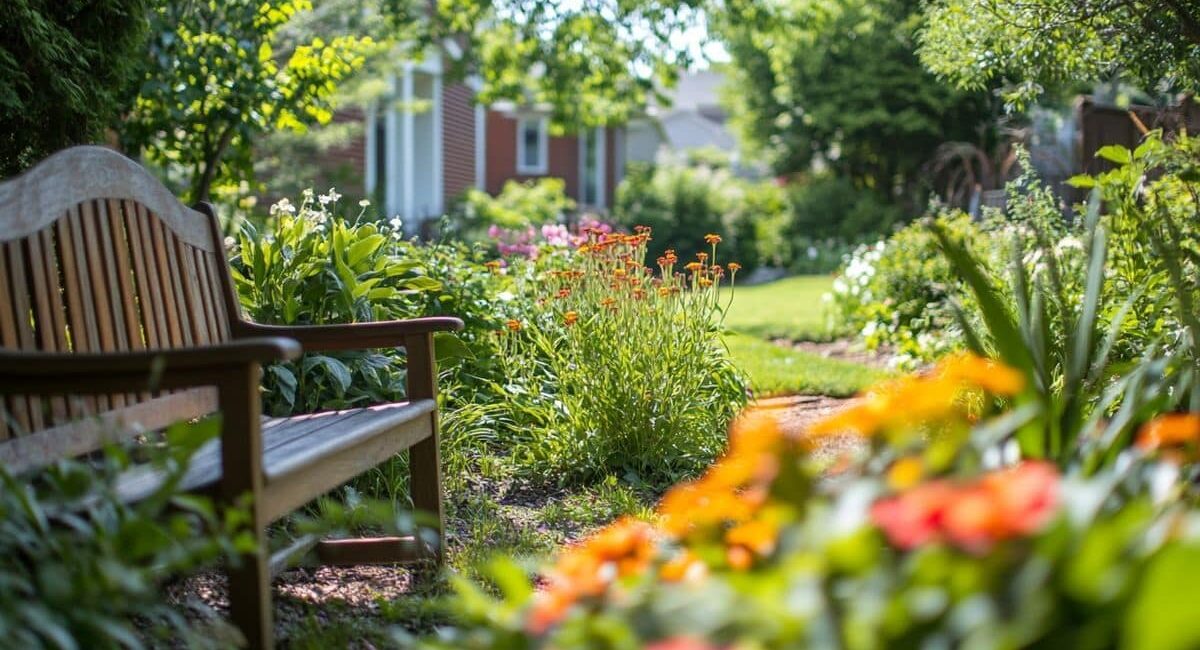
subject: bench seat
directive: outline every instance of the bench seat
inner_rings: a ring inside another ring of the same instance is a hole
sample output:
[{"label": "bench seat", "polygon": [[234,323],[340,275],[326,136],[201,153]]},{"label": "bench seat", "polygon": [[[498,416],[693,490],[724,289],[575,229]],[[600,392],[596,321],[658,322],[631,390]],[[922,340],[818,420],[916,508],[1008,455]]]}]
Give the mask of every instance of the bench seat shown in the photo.
[{"label": "bench seat", "polygon": [[[263,469],[269,520],[274,520],[300,505],[276,504],[290,494],[311,495],[313,484],[328,484],[331,489],[429,436],[428,418],[432,417],[437,406],[434,399],[421,399],[365,407],[278,418],[264,417],[262,425]],[[180,486],[183,490],[203,492],[215,487],[221,479],[221,440],[207,441],[195,454]],[[138,466],[125,473],[117,483],[118,494],[124,499],[139,500],[151,495],[165,480],[161,472],[149,466]],[[293,490],[298,480],[311,489]]]}]

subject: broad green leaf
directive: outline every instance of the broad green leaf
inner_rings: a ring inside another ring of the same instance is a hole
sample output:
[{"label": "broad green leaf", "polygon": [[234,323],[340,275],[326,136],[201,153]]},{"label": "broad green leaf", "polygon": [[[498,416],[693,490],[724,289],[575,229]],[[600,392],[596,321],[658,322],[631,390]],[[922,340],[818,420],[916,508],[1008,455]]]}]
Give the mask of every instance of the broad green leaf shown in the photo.
[{"label": "broad green leaf", "polygon": [[465,359],[470,360],[476,358],[471,348],[456,335],[449,332],[439,332],[434,335],[435,353],[436,359],[440,362],[444,360],[457,359]]},{"label": "broad green leaf", "polygon": [[1117,145],[1107,145],[1102,147],[1096,152],[1096,156],[1121,165],[1129,164],[1132,160],[1132,156],[1129,149],[1123,146]]},{"label": "broad green leaf", "polygon": [[1197,603],[1192,595],[1200,581],[1200,546],[1177,544],[1164,549],[1151,561],[1141,585],[1126,615],[1123,630],[1123,647],[1144,650],[1193,650],[1200,646],[1200,618],[1197,614]]}]

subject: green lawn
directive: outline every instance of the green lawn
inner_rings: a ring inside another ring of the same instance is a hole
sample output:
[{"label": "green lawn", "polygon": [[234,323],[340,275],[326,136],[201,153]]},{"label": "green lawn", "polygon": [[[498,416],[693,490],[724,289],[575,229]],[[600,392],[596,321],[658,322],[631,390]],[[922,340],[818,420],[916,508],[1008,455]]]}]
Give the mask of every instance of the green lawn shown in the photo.
[{"label": "green lawn", "polygon": [[786,338],[792,340],[823,341],[831,338],[827,323],[827,308],[822,299],[823,295],[831,290],[833,281],[832,276],[794,276],[766,284],[746,287],[736,287],[733,291],[733,300],[725,319],[725,327],[761,338]]},{"label": "green lawn", "polygon": [[887,373],[860,364],[830,359],[809,353],[779,346],[755,337],[731,333],[725,339],[735,363],[749,376],[752,389],[757,397],[797,394],[819,394],[839,397],[852,395],[873,383],[885,377]]}]

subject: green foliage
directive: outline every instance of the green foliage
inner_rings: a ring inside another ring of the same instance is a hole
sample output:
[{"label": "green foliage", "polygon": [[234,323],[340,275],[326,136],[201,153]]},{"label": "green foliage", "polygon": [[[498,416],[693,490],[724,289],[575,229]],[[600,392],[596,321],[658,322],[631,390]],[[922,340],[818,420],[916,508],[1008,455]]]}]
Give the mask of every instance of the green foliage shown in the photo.
[{"label": "green foliage", "polygon": [[989,117],[989,103],[985,94],[960,92],[944,85],[921,67],[914,50],[920,19],[918,3],[912,0],[824,0],[771,4],[734,2],[716,27],[732,56],[730,91],[727,96],[734,124],[749,147],[762,154],[777,173],[806,172],[818,159],[836,175],[878,193],[882,201],[895,202],[895,190],[905,191],[910,213],[923,207],[914,192],[924,164],[931,159],[937,147],[946,140],[979,141],[979,128]]},{"label": "green foliage", "polygon": [[304,131],[309,125],[327,123],[331,118],[337,83],[359,68],[374,46],[372,39],[341,35],[327,42],[315,36],[310,42],[286,43],[281,30],[298,13],[312,9],[311,0],[281,0],[273,2],[204,0],[197,2],[159,4],[152,16],[150,49],[138,97],[121,131],[125,147],[142,152],[147,160],[182,178],[186,200],[208,200],[214,184],[234,184],[250,179],[253,171],[253,149],[256,138],[273,130]]},{"label": "green foliage", "polygon": [[[233,275],[243,308],[251,319],[261,323],[314,325],[371,321],[410,317],[420,313],[415,295],[441,290],[442,284],[426,275],[418,263],[407,256],[398,223],[375,223],[364,218],[365,205],[353,221],[337,213],[336,192],[314,198],[310,190],[297,210],[287,199],[275,205],[268,230],[261,232],[253,224],[245,223],[231,261]],[[264,403],[267,412],[279,415],[395,400],[403,394],[403,363],[394,350],[305,354],[300,360],[270,366],[266,372]]]},{"label": "green foliage", "polygon": [[118,498],[116,488],[120,473],[131,468],[130,453],[113,449],[97,462],[63,461],[31,477],[14,477],[0,467],[0,628],[7,648],[139,648],[174,641],[193,647],[231,647],[238,633],[216,623],[198,623],[162,600],[160,589],[164,580],[245,548],[254,542],[239,531],[245,514],[237,510],[218,512],[207,498],[176,492],[192,452],[218,432],[218,421],[211,419],[195,424],[179,424],[166,431],[167,449],[153,456],[153,465],[166,472],[167,480],[146,499],[130,505]]},{"label": "green foliage", "polygon": [[952,365],[890,385],[843,422],[868,421],[861,433],[874,436],[868,448],[847,461],[835,481],[827,479],[808,442],[789,439],[768,422],[752,419],[733,430],[730,453],[702,479],[677,486],[664,497],[654,521],[622,521],[564,551],[537,589],[518,565],[500,559],[491,567],[492,594],[461,579],[455,584],[458,625],[425,640],[424,648],[684,647],[825,648],[923,647],[934,642],[953,647],[1012,648],[1189,648],[1200,633],[1200,625],[1178,604],[1180,589],[1196,576],[1200,538],[1194,525],[1200,513],[1196,456],[1173,456],[1148,448],[1129,453],[1123,466],[1088,475],[1081,467],[1087,444],[1076,445],[1065,470],[1041,461],[1003,461],[1022,428],[1056,418],[1018,394],[998,404],[979,391],[1005,369],[977,358],[957,361],[974,368],[976,380],[939,386]]},{"label": "green foliage", "polygon": [[632,165],[617,190],[612,215],[618,223],[630,228],[641,225],[651,228],[655,235],[649,246],[648,256],[653,259],[672,249],[684,258],[701,249],[699,237],[709,233],[722,234],[725,245],[746,270],[750,271],[760,265],[785,265],[791,260],[791,248],[785,234],[790,215],[783,190],[770,181],[750,181],[737,178],[727,169],[706,166],[690,167],[674,164],[652,165]]},{"label": "green foliage", "polygon": [[830,240],[844,242],[860,242],[869,237],[886,234],[907,219],[904,210],[886,201],[875,192],[858,187],[848,178],[827,174],[819,174],[804,178],[788,186],[788,199],[793,214],[788,234],[794,242],[808,240]]},{"label": "green foliage", "polygon": [[75,144],[101,141],[104,129],[111,125],[117,115],[129,107],[128,88],[136,79],[147,30],[146,15],[151,4],[148,0],[9,0],[0,7],[0,177],[16,174],[54,151]]},{"label": "green foliage", "polygon": [[526,314],[509,322],[500,353],[506,369],[504,395],[514,430],[517,457],[524,457],[541,481],[584,482],[616,473],[636,482],[660,485],[698,471],[716,457],[725,442],[720,432],[746,400],[745,389],[720,339],[718,293],[708,269],[688,272],[689,278],[672,276],[673,263],[665,263],[660,278],[643,271],[641,264],[646,254],[644,235],[593,235],[565,269],[532,276]]},{"label": "green foliage", "polygon": [[515,230],[561,222],[567,212],[575,209],[575,202],[565,194],[565,181],[559,178],[545,177],[524,182],[508,181],[497,196],[493,197],[486,192],[476,189],[468,190],[458,210],[461,223],[455,230],[478,237],[478,230],[493,226],[504,229]]},{"label": "green foliage", "polygon": [[1200,9],[1195,3],[1166,0],[1036,0],[1032,2],[1008,3],[985,0],[936,0],[925,7],[927,27],[920,35],[920,59],[932,72],[965,88],[983,89],[1002,84],[1005,98],[1011,108],[1020,108],[1046,90],[1083,81],[1104,81],[1115,75],[1131,77],[1150,91],[1195,91],[1200,80]]},{"label": "green foliage", "polygon": [[[907,226],[888,239],[871,245],[861,245],[849,258],[839,278],[835,280],[831,296],[836,327],[846,332],[857,333],[871,349],[883,346],[894,348],[900,365],[927,360],[952,348],[959,341],[953,330],[957,326],[951,302],[964,294],[960,277],[939,249],[936,238],[927,223],[921,222]],[[985,232],[966,215],[961,213],[948,213],[937,217],[936,224],[960,239],[973,242],[989,242]]]}]

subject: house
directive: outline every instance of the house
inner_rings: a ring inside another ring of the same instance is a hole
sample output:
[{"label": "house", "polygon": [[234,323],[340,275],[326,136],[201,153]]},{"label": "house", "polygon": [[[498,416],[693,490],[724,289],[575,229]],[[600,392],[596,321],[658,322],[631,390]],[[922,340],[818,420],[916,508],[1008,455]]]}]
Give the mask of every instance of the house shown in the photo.
[{"label": "house", "polygon": [[740,164],[738,140],[728,125],[728,115],[719,100],[720,89],[725,84],[725,75],[719,71],[710,69],[683,73],[675,87],[669,93],[669,106],[651,106],[644,118],[631,122],[626,131],[625,150],[629,161],[655,162],[665,155],[685,158],[690,154],[702,151],[717,152],[728,158],[735,169],[746,174],[758,171]]},{"label": "house", "polygon": [[321,168],[341,171],[341,175],[363,179],[362,193],[384,208],[387,215],[400,215],[412,232],[424,232],[423,224],[445,213],[463,193],[472,187],[497,194],[509,180],[523,181],[548,176],[563,178],[568,195],[583,209],[607,210],[624,169],[624,130],[617,128],[598,128],[579,135],[558,136],[549,134],[549,116],[545,110],[507,106],[484,107],[475,103],[473,81],[459,82],[446,78],[442,54],[434,52],[420,61],[408,62],[388,80],[389,94],[366,109],[346,109],[335,115],[336,122],[359,121],[364,128],[348,142],[321,154]]},{"label": "house", "polygon": [[622,127],[598,128],[574,135],[552,135],[549,131],[549,113],[546,108],[505,104],[486,107],[474,103],[475,82],[447,79],[445,60],[458,54],[454,43],[448,42],[419,61],[408,62],[387,81],[389,93],[369,108],[340,111],[334,120],[360,122],[364,128],[350,142],[322,153],[320,166],[342,178],[362,179],[361,191],[390,215],[399,215],[414,232],[422,232],[422,224],[445,213],[464,192],[473,187],[497,195],[508,181],[524,181],[542,177],[563,178],[567,194],[584,210],[603,211],[610,207],[629,162],[656,162],[664,154],[714,150],[726,153],[738,172],[754,173],[738,163],[738,145],[717,96],[725,76],[713,70],[684,73],[671,93],[670,107],[654,107]]}]

